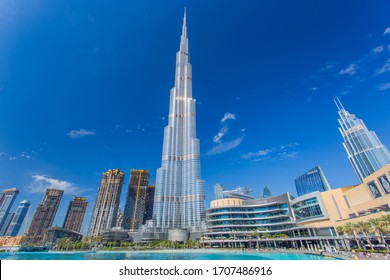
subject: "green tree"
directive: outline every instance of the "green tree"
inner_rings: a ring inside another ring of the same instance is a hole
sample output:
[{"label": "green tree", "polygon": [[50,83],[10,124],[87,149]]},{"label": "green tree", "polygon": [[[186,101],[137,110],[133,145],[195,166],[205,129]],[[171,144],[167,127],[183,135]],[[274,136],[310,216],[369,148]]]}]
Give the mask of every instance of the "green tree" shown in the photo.
[{"label": "green tree", "polygon": [[386,215],[382,215],[380,219],[384,222],[385,226],[387,229],[388,232],[390,229],[390,214],[384,214]]},{"label": "green tree", "polygon": [[369,235],[370,232],[371,234],[373,230],[371,224],[368,222],[361,221],[356,224],[356,231],[359,233],[363,233],[365,236],[370,246],[370,248],[372,248],[372,244]]},{"label": "green tree", "polygon": [[349,244],[349,242],[347,234],[345,232],[345,227],[343,226],[338,226],[336,229],[337,232],[340,237],[340,234],[343,235],[343,240],[342,240],[347,248],[350,249]]},{"label": "green tree", "polygon": [[259,241],[260,235],[258,231],[256,230],[255,230],[252,235],[252,236],[256,241],[256,247],[259,248]]},{"label": "green tree", "polygon": [[352,234],[359,249],[361,249],[360,243],[357,236],[356,231],[356,225],[350,222],[347,222],[344,226],[344,231],[347,235]]}]

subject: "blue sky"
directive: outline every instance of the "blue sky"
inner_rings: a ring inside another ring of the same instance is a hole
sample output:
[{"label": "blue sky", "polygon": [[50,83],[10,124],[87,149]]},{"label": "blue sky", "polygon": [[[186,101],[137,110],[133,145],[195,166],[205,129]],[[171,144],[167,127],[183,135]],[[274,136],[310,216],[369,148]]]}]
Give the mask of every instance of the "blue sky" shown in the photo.
[{"label": "blue sky", "polygon": [[84,234],[88,227],[102,172],[116,167],[126,172],[121,204],[123,210],[130,169],[148,169],[151,173],[151,184],[155,181],[156,168],[160,167],[163,129],[167,123],[169,92],[174,82],[175,55],[179,47],[183,10],[186,5],[190,54],[193,67],[193,94],[197,101],[197,133],[201,143],[201,160],[202,176],[206,183],[207,202],[213,199],[213,184],[220,183],[229,188],[240,185],[254,189],[254,195],[258,196],[261,188],[267,184],[275,195],[287,191],[296,196],[294,179],[316,165],[320,165],[333,188],[356,184],[358,180],[347,158],[338,129],[337,111],[332,99],[339,97],[347,110],[363,119],[369,129],[375,131],[384,145],[390,146],[390,22],[388,1],[331,1],[168,1],[91,1],[0,0],[0,188],[18,187],[21,191],[13,208],[24,198],[32,201],[31,216],[47,187],[59,187],[66,190],[54,224],[62,225],[68,203],[76,195],[87,196],[90,204],[84,225]]}]

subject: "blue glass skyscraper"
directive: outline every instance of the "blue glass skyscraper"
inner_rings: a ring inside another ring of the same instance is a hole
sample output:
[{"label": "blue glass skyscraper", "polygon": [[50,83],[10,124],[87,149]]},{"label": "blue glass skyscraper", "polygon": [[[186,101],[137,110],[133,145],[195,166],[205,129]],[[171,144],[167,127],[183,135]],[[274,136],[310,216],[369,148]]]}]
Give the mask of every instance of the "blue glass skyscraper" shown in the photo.
[{"label": "blue glass skyscraper", "polygon": [[30,201],[28,200],[23,200],[20,204],[17,209],[14,217],[10,225],[6,234],[8,236],[17,236],[19,232],[25,218],[28,212],[30,205]]},{"label": "blue glass skyscraper", "polygon": [[11,189],[7,189],[3,190],[1,195],[0,202],[0,233],[6,221],[10,210],[15,200],[17,195],[19,194],[19,190],[15,189],[17,188],[13,188]]},{"label": "blue glass skyscraper", "polygon": [[272,193],[269,188],[268,186],[265,186],[262,190],[260,194],[260,198],[267,198],[272,197]]},{"label": "blue glass skyscraper", "polygon": [[16,213],[8,213],[4,223],[0,231],[0,236],[5,236],[8,229],[15,214]]},{"label": "blue glass skyscraper", "polygon": [[161,167],[157,171],[153,215],[153,220],[158,231],[165,232],[169,229],[187,229],[191,232],[198,231],[201,227],[205,225],[205,197],[204,182],[201,178],[200,169],[200,148],[199,139],[196,138],[196,101],[192,96],[192,69],[189,61],[189,57],[186,20],[186,15],[184,14],[181,39],[180,44],[180,48],[176,56],[176,63],[175,84],[170,93],[170,102],[168,124],[164,130],[163,150]]},{"label": "blue glass skyscraper", "polygon": [[313,192],[317,191],[321,191],[319,192],[330,190],[330,186],[322,170],[319,166],[316,166],[316,167],[308,171],[307,172],[296,179],[295,180],[295,184],[298,196],[299,196]]},{"label": "blue glass skyscraper", "polygon": [[339,130],[344,140],[343,144],[349,159],[358,177],[361,182],[366,177],[390,163],[390,154],[388,150],[380,141],[374,132],[368,130],[363,121],[347,111],[344,108],[340,101],[336,98],[335,102],[338,109],[338,113],[340,117],[338,120],[340,126]]}]

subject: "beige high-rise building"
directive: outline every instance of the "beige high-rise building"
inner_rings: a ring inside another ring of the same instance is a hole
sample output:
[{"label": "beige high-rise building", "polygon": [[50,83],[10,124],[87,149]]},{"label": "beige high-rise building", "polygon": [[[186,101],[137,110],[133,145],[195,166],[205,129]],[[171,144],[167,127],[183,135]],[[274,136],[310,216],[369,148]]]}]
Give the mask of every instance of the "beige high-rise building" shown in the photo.
[{"label": "beige high-rise building", "polygon": [[119,206],[122,187],[124,180],[125,174],[118,169],[114,170],[109,170],[103,173],[103,175],[93,213],[88,234],[92,236],[96,236],[102,233],[103,230],[112,228],[116,226],[116,224]]},{"label": "beige high-rise building", "polygon": [[[370,175],[364,178],[362,183],[358,185],[344,187],[330,190],[323,192],[315,192],[307,194],[292,200],[293,208],[300,209],[300,213],[296,212],[296,220],[300,226],[324,228],[323,227],[336,227],[345,225],[348,222],[356,223],[360,221],[367,221],[372,218],[376,218],[388,213],[390,210],[390,164],[389,164]],[[293,207],[296,205],[307,205],[307,211],[301,207]],[[318,209],[314,210],[316,204]],[[315,199],[316,203],[312,203]],[[302,214],[307,213],[307,215]]]}]

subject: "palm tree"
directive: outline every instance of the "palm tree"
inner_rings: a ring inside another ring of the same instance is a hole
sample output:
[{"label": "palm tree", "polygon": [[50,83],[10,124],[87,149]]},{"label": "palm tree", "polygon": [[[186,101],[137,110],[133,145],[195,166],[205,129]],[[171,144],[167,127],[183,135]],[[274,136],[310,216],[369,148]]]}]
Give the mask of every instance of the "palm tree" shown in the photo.
[{"label": "palm tree", "polygon": [[352,233],[359,249],[361,249],[360,242],[359,244],[358,238],[356,234],[356,225],[350,222],[347,222],[344,226],[344,232],[348,235]]},{"label": "palm tree", "polygon": [[336,229],[336,230],[340,237],[340,234],[343,235],[342,243],[343,241],[345,245],[348,250],[350,249],[349,245],[348,236],[346,235],[345,228],[344,226],[338,226]]},{"label": "palm tree", "polygon": [[369,235],[367,234],[372,232],[372,227],[370,223],[369,222],[365,222],[361,221],[356,224],[356,229],[358,233],[363,233],[365,236],[370,246],[370,248],[372,248],[372,244]]},{"label": "palm tree", "polygon": [[270,234],[266,232],[267,233],[263,233],[262,238],[265,238],[266,239],[266,243],[265,241],[266,244],[267,249],[268,247],[268,240],[271,236],[271,234]]},{"label": "palm tree", "polygon": [[385,223],[385,227],[388,229],[390,229],[390,214],[385,214],[387,215],[382,215],[380,219]]},{"label": "palm tree", "polygon": [[60,238],[59,240],[58,238],[56,242],[57,250],[62,251],[64,249],[65,245],[65,238]]},{"label": "palm tree", "polygon": [[260,235],[258,231],[256,230],[255,230],[252,235],[252,237],[256,239],[257,248],[259,248],[259,239]]},{"label": "palm tree", "polygon": [[192,249],[194,246],[194,241],[190,239],[190,240],[187,241],[187,247],[188,249]]},{"label": "palm tree", "polygon": [[384,236],[385,231],[386,233],[386,228],[385,224],[383,220],[379,218],[372,218],[368,220],[373,230],[376,234],[380,236],[380,242],[384,244],[386,244],[386,242]]}]

